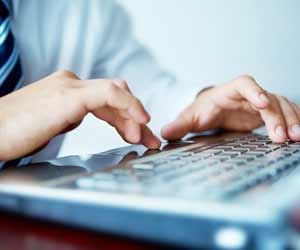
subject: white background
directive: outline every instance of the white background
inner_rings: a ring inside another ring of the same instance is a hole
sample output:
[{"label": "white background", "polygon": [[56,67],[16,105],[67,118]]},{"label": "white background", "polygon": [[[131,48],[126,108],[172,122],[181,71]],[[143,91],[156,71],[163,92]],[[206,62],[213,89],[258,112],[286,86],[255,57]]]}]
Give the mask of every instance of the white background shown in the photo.
[{"label": "white background", "polygon": [[263,85],[272,91],[286,95],[293,99],[300,99],[300,0],[294,0],[155,0],[119,0],[132,17],[133,25],[139,39],[153,51],[161,64],[171,70],[182,80],[205,83],[215,83],[227,81],[241,74],[252,74]]}]

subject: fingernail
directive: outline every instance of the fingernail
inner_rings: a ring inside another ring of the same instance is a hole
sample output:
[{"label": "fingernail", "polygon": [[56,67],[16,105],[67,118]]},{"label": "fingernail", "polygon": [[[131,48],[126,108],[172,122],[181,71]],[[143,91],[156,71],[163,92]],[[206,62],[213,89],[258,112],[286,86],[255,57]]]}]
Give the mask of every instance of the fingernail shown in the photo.
[{"label": "fingernail", "polygon": [[259,95],[259,99],[266,104],[268,104],[270,102],[268,97],[263,93],[260,93]]},{"label": "fingernail", "polygon": [[278,136],[282,138],[287,136],[286,135],[284,128],[282,126],[278,126],[275,130],[275,132]]},{"label": "fingernail", "polygon": [[154,138],[151,142],[151,147],[154,148],[159,148],[161,144],[161,142],[159,138],[155,136],[154,137]]},{"label": "fingernail", "polygon": [[298,124],[294,124],[291,128],[291,133],[294,134],[300,135],[300,125]]}]

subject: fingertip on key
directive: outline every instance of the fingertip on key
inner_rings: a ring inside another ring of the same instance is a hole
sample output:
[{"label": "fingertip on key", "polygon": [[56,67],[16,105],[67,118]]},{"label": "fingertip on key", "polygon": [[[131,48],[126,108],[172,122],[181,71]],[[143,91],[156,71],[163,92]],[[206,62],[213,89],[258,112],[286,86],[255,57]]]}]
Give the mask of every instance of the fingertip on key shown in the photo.
[{"label": "fingertip on key", "polygon": [[275,130],[275,136],[276,134],[275,138],[272,138],[272,141],[276,143],[284,143],[287,139],[287,134],[283,126],[280,125],[276,127]]},{"label": "fingertip on key", "polygon": [[158,138],[154,138],[156,139],[152,141],[150,145],[150,149],[156,149],[160,148],[161,144],[161,142]]},{"label": "fingertip on key", "polygon": [[289,138],[294,141],[300,141],[300,126],[299,124],[296,124],[292,125],[289,129]]}]

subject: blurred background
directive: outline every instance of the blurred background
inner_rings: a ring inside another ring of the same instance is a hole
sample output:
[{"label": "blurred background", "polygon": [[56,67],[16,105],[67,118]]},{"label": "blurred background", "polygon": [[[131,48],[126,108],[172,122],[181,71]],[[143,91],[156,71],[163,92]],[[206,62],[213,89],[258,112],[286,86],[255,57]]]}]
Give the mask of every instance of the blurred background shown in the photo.
[{"label": "blurred background", "polygon": [[300,102],[300,12],[300,0],[294,0],[198,0],[153,0],[149,1],[131,0],[120,0],[119,2],[126,8],[131,16],[136,35],[154,53],[161,65],[173,72],[180,80],[187,81],[213,84],[230,80],[238,75],[247,73],[252,75],[264,86],[271,91],[285,95]]},{"label": "blurred background", "polygon": [[[149,1],[131,0],[119,0],[130,16],[137,38],[151,50],[161,65],[173,73],[183,82],[195,82],[209,84],[215,84],[228,81],[241,74],[252,74],[261,85],[270,91],[282,94],[300,103],[300,65],[299,61],[300,57],[300,0],[294,0],[210,0],[153,0]],[[67,136],[59,156],[72,154],[70,144],[75,148],[77,143],[86,145],[85,149],[86,153],[94,153],[118,146],[125,145],[113,129],[100,122],[94,123],[93,118],[88,117],[86,123],[92,131],[102,129],[95,148],[94,134],[83,135],[86,128],[81,127]]]}]

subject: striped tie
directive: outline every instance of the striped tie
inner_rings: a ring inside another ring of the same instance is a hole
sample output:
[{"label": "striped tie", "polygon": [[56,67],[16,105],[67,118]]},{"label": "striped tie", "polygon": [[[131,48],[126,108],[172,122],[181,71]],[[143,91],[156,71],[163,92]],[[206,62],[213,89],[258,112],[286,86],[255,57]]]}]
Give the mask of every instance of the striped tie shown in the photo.
[{"label": "striped tie", "polygon": [[9,11],[7,6],[5,2],[0,0],[0,97],[10,93],[19,87],[21,83],[22,79],[22,73],[20,61],[17,51],[15,42],[12,34],[10,30],[10,20]]},{"label": "striped tie", "polygon": [[[4,1],[0,0],[0,97],[6,95],[20,87],[22,80],[22,73],[20,61],[17,51],[15,42],[12,34],[10,30],[10,19],[9,10],[7,5]],[[7,167],[19,165],[28,162],[28,158],[18,159],[6,162],[0,162],[0,167]]]}]

